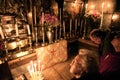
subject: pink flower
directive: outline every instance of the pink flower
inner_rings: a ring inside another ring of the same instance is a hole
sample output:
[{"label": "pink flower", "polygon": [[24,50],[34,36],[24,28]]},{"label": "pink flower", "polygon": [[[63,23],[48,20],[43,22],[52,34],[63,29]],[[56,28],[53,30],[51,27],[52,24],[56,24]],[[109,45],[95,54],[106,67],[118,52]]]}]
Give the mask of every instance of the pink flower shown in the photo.
[{"label": "pink flower", "polygon": [[[58,25],[58,18],[56,16],[49,14],[45,14],[44,17],[45,23],[46,21],[47,26],[51,26],[50,25],[54,27]],[[40,17],[40,24],[42,24],[41,15]]]}]

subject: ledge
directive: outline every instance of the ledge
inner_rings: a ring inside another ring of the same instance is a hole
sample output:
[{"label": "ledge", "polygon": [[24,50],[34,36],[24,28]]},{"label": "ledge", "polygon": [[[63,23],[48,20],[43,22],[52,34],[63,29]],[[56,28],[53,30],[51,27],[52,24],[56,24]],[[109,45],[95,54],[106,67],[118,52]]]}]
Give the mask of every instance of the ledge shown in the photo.
[{"label": "ledge", "polygon": [[90,49],[96,51],[98,51],[98,45],[89,40],[87,40],[79,38],[78,41],[79,45],[79,49],[84,48]]},{"label": "ledge", "polygon": [[18,67],[27,63],[31,61],[32,59],[33,61],[37,59],[36,57],[36,53],[33,53],[26,55],[12,60],[8,61],[8,62],[10,69],[12,69]]},{"label": "ledge", "polygon": [[87,40],[79,38],[78,41],[85,44],[98,48],[98,45],[89,40]]}]

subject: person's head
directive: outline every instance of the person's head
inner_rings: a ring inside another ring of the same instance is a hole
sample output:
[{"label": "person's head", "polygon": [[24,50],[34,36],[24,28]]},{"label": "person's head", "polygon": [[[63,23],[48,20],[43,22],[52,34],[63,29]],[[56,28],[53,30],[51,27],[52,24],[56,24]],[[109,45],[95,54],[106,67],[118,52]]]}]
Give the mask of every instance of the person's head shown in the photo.
[{"label": "person's head", "polygon": [[78,54],[71,63],[70,66],[71,66],[70,70],[70,74],[71,73],[77,78],[81,77],[81,76],[86,70],[86,64],[85,66],[86,61],[86,57],[84,55],[80,55]]},{"label": "person's head", "polygon": [[114,38],[111,42],[111,43],[113,46],[116,52],[120,52],[120,32],[114,36]]},{"label": "person's head", "polygon": [[89,35],[90,40],[97,44],[101,44],[101,42],[104,36],[104,32],[100,29],[93,29],[90,33],[90,37]]},{"label": "person's head", "polygon": [[[97,61],[98,62],[97,58],[98,59],[96,54],[93,54],[96,52],[86,49],[81,49],[80,48],[79,53],[73,60],[70,65],[71,66],[70,70],[70,74],[71,73],[75,76],[73,77],[79,78],[86,73],[91,72],[91,73],[94,72],[94,71],[97,66],[94,65],[98,65]],[[91,69],[92,68],[94,69]],[[93,71],[90,71],[91,70]]]}]

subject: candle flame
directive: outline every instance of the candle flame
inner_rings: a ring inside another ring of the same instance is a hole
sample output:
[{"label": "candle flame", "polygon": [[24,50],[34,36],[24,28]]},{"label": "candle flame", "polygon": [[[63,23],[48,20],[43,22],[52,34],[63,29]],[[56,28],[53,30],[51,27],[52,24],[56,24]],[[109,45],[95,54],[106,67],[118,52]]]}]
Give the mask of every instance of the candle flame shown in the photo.
[{"label": "candle flame", "polygon": [[104,1],[102,4],[102,8],[104,8]]}]

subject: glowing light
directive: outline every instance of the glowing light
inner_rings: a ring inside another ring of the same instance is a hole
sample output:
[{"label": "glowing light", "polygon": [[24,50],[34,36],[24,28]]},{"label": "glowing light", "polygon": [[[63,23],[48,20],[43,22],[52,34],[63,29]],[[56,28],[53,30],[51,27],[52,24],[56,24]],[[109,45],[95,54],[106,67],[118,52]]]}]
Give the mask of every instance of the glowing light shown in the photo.
[{"label": "glowing light", "polygon": [[90,7],[92,8],[90,9],[94,9],[95,7],[96,6],[92,4]]},{"label": "glowing light", "polygon": [[77,3],[77,0],[76,0],[74,4],[73,3],[73,7],[75,7]]},{"label": "glowing light", "polygon": [[104,1],[102,4],[102,8],[104,8]]},{"label": "glowing light", "polygon": [[28,17],[32,18],[32,12],[29,12],[28,15]]},{"label": "glowing light", "polygon": [[119,15],[118,17],[118,14],[114,14],[112,17],[112,20],[114,20],[118,19]]},{"label": "glowing light", "polygon": [[28,54],[28,51],[24,51],[26,52],[21,52],[15,55],[18,57],[20,57]]},{"label": "glowing light", "polygon": [[111,5],[108,3],[107,7],[110,8]]},{"label": "glowing light", "polygon": [[86,12],[87,10],[88,4],[86,4],[85,6]]},{"label": "glowing light", "polygon": [[[27,68],[32,80],[44,80],[44,78],[42,74],[42,73],[44,66],[45,65],[40,65],[40,64],[39,62],[37,66],[37,63],[35,63],[32,61],[30,61],[30,66],[29,64]],[[38,69],[39,68],[41,69]]]}]

